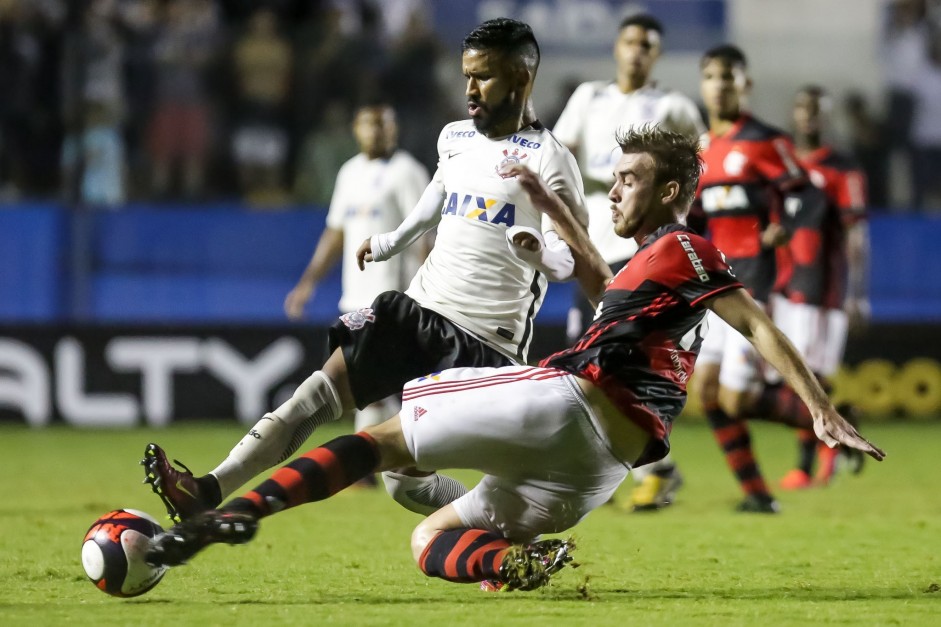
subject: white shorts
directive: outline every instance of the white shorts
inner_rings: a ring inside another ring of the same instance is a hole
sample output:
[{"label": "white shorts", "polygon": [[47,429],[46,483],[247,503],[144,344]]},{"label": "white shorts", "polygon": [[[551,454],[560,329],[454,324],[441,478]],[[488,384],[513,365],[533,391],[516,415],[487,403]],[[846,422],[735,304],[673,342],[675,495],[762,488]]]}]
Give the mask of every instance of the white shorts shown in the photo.
[{"label": "white shorts", "polygon": [[[840,366],[845,348],[848,329],[848,320],[844,311],[800,303],[795,303],[780,295],[772,295],[772,309],[774,322],[789,339],[814,373],[827,377],[832,376]],[[780,382],[780,374],[769,368],[765,378],[770,382]]]},{"label": "white shorts", "polygon": [[469,527],[494,531],[513,541],[529,541],[541,534],[561,532],[574,526],[592,510],[608,501],[630,470],[628,465],[619,461],[610,450],[610,444],[573,376],[555,369],[518,366],[498,368],[457,368],[412,381],[404,386],[401,423],[406,444],[419,469],[427,471],[452,468],[476,469],[486,474],[477,487],[452,503],[463,523]]},{"label": "white shorts", "polygon": [[697,364],[719,364],[720,368],[719,382],[722,387],[743,393],[753,387],[759,378],[761,361],[755,348],[750,342],[712,311],[707,311],[706,318],[708,328],[697,359]]}]

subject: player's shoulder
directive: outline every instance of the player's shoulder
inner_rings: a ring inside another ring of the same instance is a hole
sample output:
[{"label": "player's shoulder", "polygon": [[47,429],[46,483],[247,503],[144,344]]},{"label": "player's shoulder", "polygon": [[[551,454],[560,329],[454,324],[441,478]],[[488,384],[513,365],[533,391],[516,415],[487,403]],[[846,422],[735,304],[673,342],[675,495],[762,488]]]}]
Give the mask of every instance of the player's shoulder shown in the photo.
[{"label": "player's shoulder", "polygon": [[444,126],[439,134],[438,143],[438,150],[441,155],[460,149],[461,145],[476,137],[478,131],[474,126],[473,121],[469,119],[450,122]]},{"label": "player's shoulder", "polygon": [[789,134],[779,128],[753,116],[747,116],[742,122],[741,126],[733,139],[740,141],[759,142],[766,142],[781,138],[791,141]]},{"label": "player's shoulder", "polygon": [[588,101],[602,94],[612,85],[612,81],[602,80],[594,80],[584,82],[578,85],[572,93],[570,100],[581,100]]},{"label": "player's shoulder", "polygon": [[681,261],[685,262],[696,259],[710,259],[721,256],[717,248],[707,239],[683,224],[672,224],[662,227],[656,232],[652,234],[649,246],[649,256],[651,264],[658,265]]},{"label": "player's shoulder", "polygon": [[853,156],[839,150],[831,149],[819,160],[820,165],[842,172],[854,171],[860,169],[860,165]]},{"label": "player's shoulder", "polygon": [[341,165],[338,171],[338,177],[343,176],[349,176],[355,174],[356,171],[360,170],[367,161],[366,156],[362,153],[358,153],[346,161]]},{"label": "player's shoulder", "polygon": [[425,170],[424,166],[410,153],[402,149],[397,149],[393,154],[390,160],[390,162],[398,168],[413,170]]}]

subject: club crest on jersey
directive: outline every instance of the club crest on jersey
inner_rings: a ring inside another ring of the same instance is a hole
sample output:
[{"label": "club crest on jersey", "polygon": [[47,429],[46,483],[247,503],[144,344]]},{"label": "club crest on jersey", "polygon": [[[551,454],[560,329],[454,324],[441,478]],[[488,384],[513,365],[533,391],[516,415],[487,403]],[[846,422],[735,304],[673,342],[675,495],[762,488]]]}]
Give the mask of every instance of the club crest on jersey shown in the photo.
[{"label": "club crest on jersey", "polygon": [[747,157],[736,149],[727,154],[723,162],[723,168],[726,173],[733,176],[737,176],[742,173],[747,162]]},{"label": "club crest on jersey", "polygon": [[351,312],[341,315],[339,319],[349,328],[352,330],[358,330],[363,328],[367,323],[375,321],[375,316],[373,310],[367,307],[368,308],[361,308]]},{"label": "club crest on jersey", "polygon": [[528,153],[519,154],[519,149],[515,149],[511,152],[507,149],[502,150],[504,157],[495,167],[495,171],[498,172],[506,165],[511,164],[517,164],[521,163],[521,160],[528,157]]}]

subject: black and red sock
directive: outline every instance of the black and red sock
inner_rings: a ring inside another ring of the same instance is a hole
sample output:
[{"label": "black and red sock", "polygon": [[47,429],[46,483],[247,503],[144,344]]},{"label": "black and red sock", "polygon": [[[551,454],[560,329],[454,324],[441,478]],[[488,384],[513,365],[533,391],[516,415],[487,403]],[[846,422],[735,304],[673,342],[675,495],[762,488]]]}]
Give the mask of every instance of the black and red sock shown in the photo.
[{"label": "black and red sock", "polygon": [[813,430],[801,429],[797,431],[798,441],[798,468],[808,475],[812,473],[816,458],[817,445],[819,441]]},{"label": "black and red sock", "polygon": [[770,492],[761,474],[753,453],[750,434],[747,424],[743,421],[731,418],[720,407],[706,408],[706,416],[713,430],[715,436],[725,455],[727,463],[735,475],[746,495],[770,496]]},{"label": "black and red sock", "polygon": [[426,575],[458,583],[469,583],[498,578],[500,565],[511,543],[498,534],[478,529],[460,528],[440,532],[431,540],[424,550],[419,560],[419,567]]},{"label": "black and red sock", "polygon": [[260,518],[291,507],[328,498],[359,480],[375,472],[379,464],[379,454],[375,441],[367,434],[362,432],[352,435],[341,436],[305,453],[276,471],[273,475],[250,492],[229,502],[222,509],[226,511],[239,511],[252,513]]},{"label": "black and red sock", "polygon": [[766,420],[783,424],[800,429],[813,429],[813,419],[805,404],[789,386],[781,384],[765,386],[753,410],[749,412],[745,418]]}]

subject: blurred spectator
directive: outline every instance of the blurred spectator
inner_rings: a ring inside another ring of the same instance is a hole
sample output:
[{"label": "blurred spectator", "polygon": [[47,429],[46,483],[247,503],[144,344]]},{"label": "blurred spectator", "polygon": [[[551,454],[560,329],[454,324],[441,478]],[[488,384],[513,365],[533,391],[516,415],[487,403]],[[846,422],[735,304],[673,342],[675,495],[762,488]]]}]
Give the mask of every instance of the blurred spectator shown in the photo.
[{"label": "blurred spectator", "polygon": [[383,93],[391,96],[393,108],[399,113],[400,135],[399,142],[403,149],[415,156],[427,169],[434,170],[437,163],[437,131],[446,121],[442,111],[440,90],[437,81],[437,66],[441,51],[441,46],[431,30],[423,13],[415,11],[410,14],[402,32],[392,44],[382,79]]},{"label": "blurred spectator", "polygon": [[[61,106],[67,142],[85,143],[85,126],[91,110],[105,110],[112,126],[119,129],[125,109],[123,73],[124,45],[120,32],[115,0],[92,0],[88,4],[74,3],[70,6],[72,13],[67,23],[66,35],[62,52],[62,77]],[[66,189],[68,197],[75,203],[83,199],[79,183],[84,180],[83,173],[85,150],[78,150],[68,178],[74,186]]]},{"label": "blurred spectator", "polygon": [[[912,162],[912,121],[915,105],[914,89],[927,52],[927,0],[889,0],[886,9],[883,58],[887,93],[886,129],[889,146],[892,150],[891,162],[900,174],[903,172],[909,176],[893,177],[897,180],[911,180]],[[912,191],[908,189],[907,198],[893,197],[896,202],[911,202]]]},{"label": "blurred spectator", "polygon": [[858,92],[851,92],[845,97],[844,106],[850,138],[850,148],[855,158],[867,176],[870,205],[876,208],[885,209],[889,205],[888,182],[888,170],[889,164],[887,147],[888,141],[884,122],[874,116],[864,95]]},{"label": "blurred spectator", "polygon": [[350,112],[342,100],[333,100],[328,103],[320,125],[307,136],[300,150],[294,188],[295,199],[301,203],[317,205],[324,208],[328,206],[332,197],[337,173],[342,165],[358,152],[358,145],[349,130],[352,123]]},{"label": "blurred spectator", "polygon": [[182,197],[198,200],[203,194],[210,139],[210,105],[206,82],[206,73],[218,48],[218,18],[213,0],[169,0],[164,7],[153,48],[155,68],[154,106],[149,129],[149,141],[152,164],[151,190],[159,199],[171,195],[174,170],[180,168]]},{"label": "blurred spectator", "polygon": [[348,2],[340,6],[331,4],[315,15],[299,29],[297,40],[299,44],[298,55],[297,129],[303,134],[315,128],[323,116],[327,103],[340,99],[350,113],[362,102],[370,101],[379,89],[379,75],[386,58],[378,32],[379,16],[370,3]]},{"label": "blurred spectator", "polygon": [[33,69],[36,59],[36,44],[23,29],[23,8],[19,0],[0,0],[0,91],[4,96],[0,101],[0,200],[14,200],[19,194],[25,174],[22,170],[19,156],[27,140],[25,123],[32,103]]},{"label": "blurred spectator", "polygon": [[937,210],[941,209],[941,149],[941,20],[937,23],[928,22],[927,54],[913,87],[914,105],[912,124],[912,204],[916,209],[929,208]]},{"label": "blurred spectator", "polygon": [[161,0],[125,0],[119,8],[126,28],[125,65],[124,69],[127,109],[125,120],[125,140],[129,194],[150,196],[153,175],[148,133],[153,115],[156,92],[156,63],[154,52],[162,21]]},{"label": "blurred spectator", "polygon": [[78,199],[83,206],[113,208],[125,203],[125,159],[124,143],[118,122],[118,116],[108,104],[88,101],[84,108],[84,117],[81,131],[72,133],[63,141],[61,163],[64,189],[78,189]]},{"label": "blurred spectator", "polygon": [[243,197],[250,203],[261,205],[282,204],[288,200],[284,180],[290,146],[286,123],[286,116],[293,66],[293,54],[289,41],[280,33],[277,15],[268,8],[260,8],[250,17],[247,30],[235,44],[233,60],[237,86],[237,104],[238,118],[232,141],[233,153]]}]

